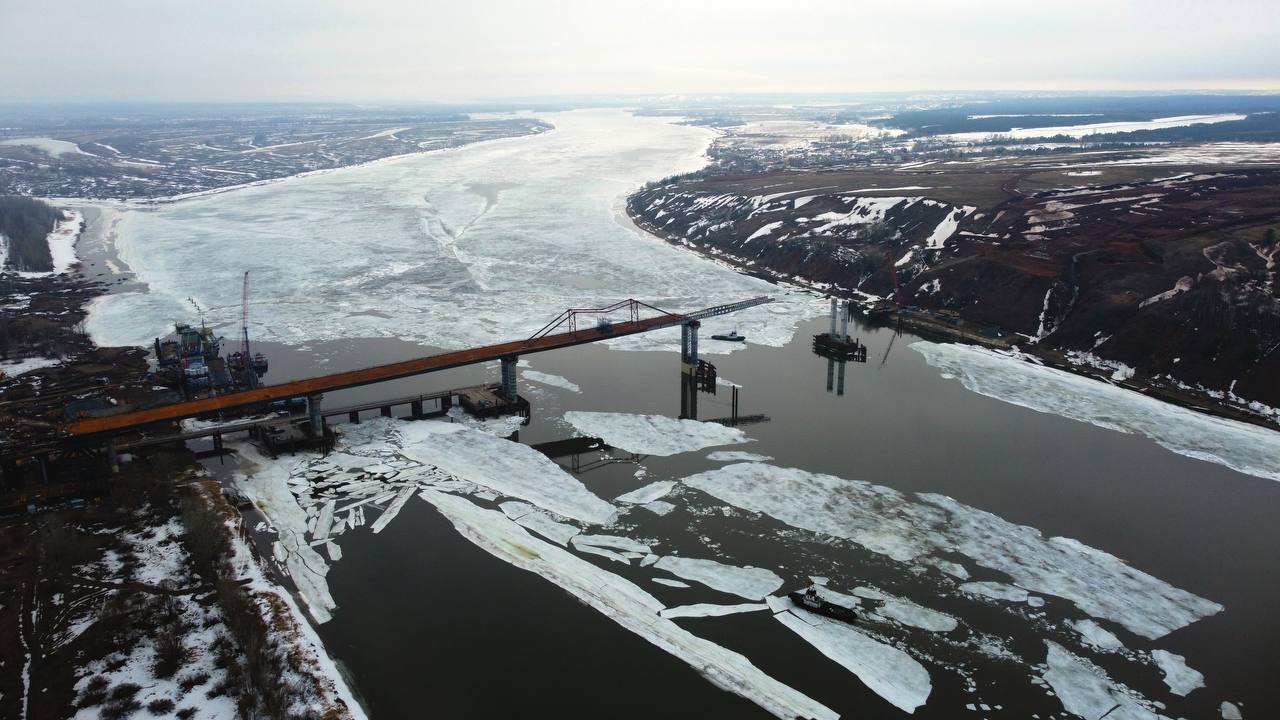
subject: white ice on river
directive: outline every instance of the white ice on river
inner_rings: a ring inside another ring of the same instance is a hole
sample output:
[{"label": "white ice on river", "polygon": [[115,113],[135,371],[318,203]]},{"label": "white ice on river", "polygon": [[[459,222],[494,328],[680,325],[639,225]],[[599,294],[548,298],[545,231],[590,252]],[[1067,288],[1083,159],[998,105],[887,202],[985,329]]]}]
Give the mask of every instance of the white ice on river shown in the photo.
[{"label": "white ice on river", "polygon": [[1150,652],[1153,660],[1161,670],[1164,676],[1164,681],[1172,693],[1184,696],[1193,690],[1204,686],[1204,678],[1202,674],[1188,666],[1183,656],[1161,649],[1157,649]]},{"label": "white ice on river", "polygon": [[945,377],[958,379],[968,390],[1040,412],[1054,414],[1125,433],[1145,435],[1167,449],[1186,456],[1222,464],[1240,472],[1280,481],[1280,433],[1261,427],[1207,415],[1150,398],[1142,394],[1057,369],[1031,363],[989,350],[966,345],[919,341],[910,345]]},{"label": "white ice on river", "polygon": [[790,608],[774,615],[785,626],[810,643],[823,654],[852,672],[868,687],[892,704],[910,714],[926,701],[932,688],[929,672],[906,652],[873,638],[853,625],[828,619],[809,612],[784,601]]},{"label": "white ice on river", "polygon": [[[589,523],[608,524],[615,515],[615,508],[589,491],[582,483],[539,452],[526,445],[511,442],[457,424],[429,421],[397,424],[393,427],[399,435],[401,451],[407,456],[435,466],[456,476],[511,497],[519,498],[562,516]],[[347,429],[348,433],[365,432],[386,420],[379,420],[359,425],[362,430]]]},{"label": "white ice on river", "polygon": [[747,599],[762,600],[782,586],[783,580],[768,569],[753,567],[739,567],[725,564],[714,560],[671,556],[664,556],[653,566],[657,569],[666,571],[683,579],[697,582],[719,591],[738,595]]},{"label": "white ice on river", "polygon": [[1043,678],[1052,688],[1067,711],[1082,718],[1093,719],[1102,717],[1104,713],[1109,720],[1161,720],[1164,716],[1158,714],[1139,696],[1127,687],[1114,681],[1100,668],[1089,661],[1074,654],[1052,641],[1046,641],[1048,670],[1044,672]]},{"label": "white ice on river", "polygon": [[[779,301],[704,323],[704,333],[722,332],[736,327],[756,344],[780,346],[790,339],[797,320],[823,312],[817,297],[780,291],[776,286],[706,261],[639,231],[625,216],[625,196],[645,182],[702,167],[713,135],[709,130],[615,110],[591,110],[539,115],[556,126],[554,132],[418,155],[124,211],[118,227],[117,252],[146,290],[96,298],[87,321],[92,337],[99,345],[143,345],[172,329],[173,320],[196,321],[188,296],[205,308],[211,324],[227,334],[238,322],[242,273],[251,272],[250,331],[254,338],[291,343],[366,337],[395,337],[435,347],[454,349],[528,337],[567,308],[601,307],[632,296],[669,311],[685,311],[768,294]],[[678,328],[609,341],[616,348],[679,348]],[[723,343],[704,352],[740,351],[740,344]]]},{"label": "white ice on river", "polygon": [[653,415],[645,415],[625,413],[571,411],[564,414],[564,419],[584,436],[601,438],[606,444],[630,452],[648,455],[666,456],[698,450],[708,447],[749,442],[749,438],[740,430],[715,423]]},{"label": "white ice on river", "polygon": [[660,648],[682,659],[718,687],[748,698],[779,718],[805,717],[820,720],[835,720],[839,715],[816,701],[765,674],[742,655],[698,637],[660,615],[665,608],[657,599],[628,580],[604,570],[560,548],[534,538],[499,512],[480,508],[466,499],[425,489],[423,497],[440,511],[464,537],[495,556],[518,567],[533,572],[554,583],[588,605]]},{"label": "white ice on river", "polygon": [[904,563],[927,564],[933,554],[958,551],[982,566],[1008,574],[1019,587],[1010,589],[1025,601],[1025,590],[1065,598],[1090,615],[1118,622],[1134,633],[1153,639],[1221,610],[1221,606],[1133,568],[1112,555],[1067,538],[1045,537],[1035,528],[1014,524],[940,494],[907,495],[886,486],[759,463],[738,463],[697,474],[683,480],[688,485],[745,510],[766,514],[794,527],[849,540],[873,552]]}]

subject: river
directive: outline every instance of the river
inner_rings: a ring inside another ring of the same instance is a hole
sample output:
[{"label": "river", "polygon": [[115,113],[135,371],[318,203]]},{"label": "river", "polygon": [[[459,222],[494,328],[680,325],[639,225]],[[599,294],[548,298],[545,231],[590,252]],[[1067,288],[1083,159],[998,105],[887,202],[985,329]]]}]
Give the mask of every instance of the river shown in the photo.
[{"label": "river", "polygon": [[[672,332],[527,357],[520,389],[534,404],[531,423],[516,430],[520,453],[478,429],[422,434],[432,424],[374,420],[345,428],[344,457],[445,466],[455,480],[430,480],[378,534],[365,524],[337,535],[341,559],[328,556],[320,635],[351,676],[373,717],[506,716],[534,711],[577,717],[763,717],[798,713],[850,717],[1071,717],[1184,717],[1219,717],[1224,700],[1256,719],[1280,712],[1275,688],[1280,534],[1280,444],[1275,433],[1214,421],[1091,381],[1082,386],[1027,364],[858,326],[871,362],[845,366],[843,395],[828,389],[829,361],[811,354],[808,338],[824,328],[822,300],[751,279],[647,237],[625,221],[621,199],[641,182],[697,167],[710,135],[701,130],[611,110],[550,115],[555,132],[392,161],[122,213],[112,251],[129,281],[94,306],[88,327],[100,344],[146,343],[175,319],[195,319],[189,296],[230,336],[237,320],[240,276],[252,272],[251,331],[272,358],[271,382],[527,335],[561,310],[634,297],[680,311],[770,292],[780,301],[706,324],[702,344],[724,379],[741,386],[742,411],[769,419],[730,430],[667,426],[642,416],[679,415],[678,338]],[[816,575],[835,593],[863,598],[864,619],[851,628],[778,605],[717,617],[658,620],[657,607],[750,605],[806,584]],[[512,498],[560,509],[556,521],[581,535],[612,535],[613,557],[523,534]],[[496,369],[475,367],[332,396],[327,403],[460,386],[495,377]],[[228,469],[259,495],[278,490],[303,457],[268,461],[242,445],[243,461]],[[547,459],[526,447],[586,435],[604,434],[616,447]],[[728,384],[698,399],[701,420],[728,416]],[[656,503],[626,504],[618,496],[664,480],[672,486]],[[733,327],[749,337],[746,347],[709,341],[708,334]],[[720,562],[691,568],[670,557]]]}]

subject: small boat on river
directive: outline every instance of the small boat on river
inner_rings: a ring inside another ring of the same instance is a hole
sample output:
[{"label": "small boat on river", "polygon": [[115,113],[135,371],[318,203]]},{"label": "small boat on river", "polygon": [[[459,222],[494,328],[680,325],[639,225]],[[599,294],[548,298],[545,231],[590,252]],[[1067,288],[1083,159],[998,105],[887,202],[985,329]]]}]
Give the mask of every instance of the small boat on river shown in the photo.
[{"label": "small boat on river", "polygon": [[827,600],[822,597],[816,585],[811,585],[805,589],[790,592],[788,596],[797,606],[815,613],[838,620],[851,623],[857,619],[857,613],[854,609]]},{"label": "small boat on river", "polygon": [[746,337],[738,334],[736,330],[726,334],[715,334],[711,335],[711,339],[731,342],[744,342]]}]

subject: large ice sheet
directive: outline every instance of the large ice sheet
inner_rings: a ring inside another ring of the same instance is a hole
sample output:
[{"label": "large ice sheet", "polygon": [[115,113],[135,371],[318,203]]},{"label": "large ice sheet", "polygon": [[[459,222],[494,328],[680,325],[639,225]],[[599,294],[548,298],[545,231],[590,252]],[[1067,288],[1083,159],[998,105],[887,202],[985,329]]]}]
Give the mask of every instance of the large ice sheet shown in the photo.
[{"label": "large ice sheet", "polygon": [[654,415],[618,413],[572,411],[565,413],[564,419],[585,436],[600,438],[607,444],[625,451],[649,455],[667,456],[713,446],[743,443],[750,441],[741,430],[713,423]]},{"label": "large ice sheet", "polygon": [[1200,687],[1204,687],[1204,678],[1202,674],[1188,666],[1183,656],[1161,649],[1155,649],[1150,653],[1153,660],[1161,670],[1164,676],[1164,681],[1172,693],[1183,696]]},{"label": "large ice sheet", "polygon": [[752,567],[740,567],[729,565],[712,560],[671,556],[663,556],[653,567],[664,570],[684,579],[694,581],[723,592],[735,594],[748,599],[761,600],[775,591],[782,585],[782,579],[768,569]]},{"label": "large ice sheet", "polygon": [[903,651],[874,639],[851,625],[831,620],[793,606],[789,610],[775,614],[776,618],[815,647],[823,654],[855,674],[864,684],[893,705],[909,713],[925,703],[931,691],[931,680],[927,671],[921,664]]},{"label": "large ice sheet", "polygon": [[1164,717],[1154,712],[1127,687],[1114,681],[1101,669],[1089,661],[1073,654],[1057,643],[1046,641],[1048,652],[1046,664],[1048,668],[1043,677],[1060,699],[1065,710],[1077,716],[1091,720],[1102,717],[1105,713],[1108,720],[1159,720]]},{"label": "large ice sheet", "polygon": [[744,509],[766,514],[795,527],[851,540],[867,549],[903,562],[926,563],[931,555],[951,551],[963,553],[981,565],[1007,574],[1022,589],[1066,598],[1091,615],[1112,620],[1151,640],[1221,610],[1221,606],[1135,569],[1114,556],[1065,537],[1046,538],[1035,528],[1010,523],[996,516],[938,494],[921,494],[913,498],[885,486],[758,463],[743,463],[721,467],[686,478],[684,483]]},{"label": "large ice sheet", "polygon": [[[88,325],[94,340],[103,345],[141,345],[172,329],[173,320],[196,321],[187,296],[206,308],[212,326],[235,326],[239,313],[237,289],[244,270],[252,272],[251,334],[257,338],[295,344],[315,340],[386,336],[452,349],[527,337],[568,307],[599,307],[633,296],[669,311],[684,311],[779,292],[777,287],[680,250],[637,229],[625,215],[625,195],[643,183],[703,166],[711,131],[611,109],[545,114],[557,130],[535,136],[398,159],[124,212],[118,231],[117,250],[147,291],[106,296],[94,303]],[[813,296],[782,294],[777,303],[735,314],[730,322],[757,344],[780,345],[790,339],[797,321],[823,311]],[[610,342],[617,348],[677,348],[678,329]],[[740,351],[739,344],[725,343],[707,351]]]},{"label": "large ice sheet", "polygon": [[698,637],[658,614],[665,608],[657,599],[629,581],[595,566],[558,547],[541,541],[529,535],[499,512],[483,509],[460,497],[424,490],[423,496],[452,522],[457,530],[478,546],[505,561],[546,578],[598,611],[662,649],[684,660],[717,686],[747,698],[779,718],[807,717],[817,720],[835,720],[839,716],[828,708],[760,671],[744,656]]},{"label": "large ice sheet", "polygon": [[616,497],[615,502],[641,505],[652,502],[668,494],[675,486],[674,481],[658,481]]},{"label": "large ice sheet", "polygon": [[[526,445],[506,441],[489,434],[454,424],[430,421],[420,421],[387,426],[388,431],[397,433],[401,453],[407,456],[435,466],[453,475],[508,496],[519,498],[562,516],[593,524],[609,524],[615,515],[615,508],[589,491],[580,482],[542,454]],[[366,427],[387,420],[379,419],[360,425]]]},{"label": "large ice sheet", "polygon": [[715,617],[739,613],[760,611],[769,609],[766,603],[747,603],[731,605],[725,605],[702,603],[667,608],[661,611],[660,616],[668,619],[686,617]]},{"label": "large ice sheet", "polygon": [[1138,393],[1057,369],[1041,366],[982,348],[965,345],[919,341],[910,345],[945,377],[958,379],[968,390],[1040,412],[1055,414],[1117,431],[1145,435],[1167,449],[1180,454],[1225,465],[1237,471],[1280,481],[1280,432],[1212,416],[1168,404]]}]

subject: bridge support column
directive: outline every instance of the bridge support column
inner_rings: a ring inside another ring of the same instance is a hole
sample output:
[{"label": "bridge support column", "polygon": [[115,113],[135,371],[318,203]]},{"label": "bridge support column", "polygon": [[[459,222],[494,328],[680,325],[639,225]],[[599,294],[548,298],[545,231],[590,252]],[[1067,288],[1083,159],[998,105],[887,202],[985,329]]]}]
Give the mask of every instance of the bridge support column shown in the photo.
[{"label": "bridge support column", "polygon": [[518,357],[514,355],[501,357],[501,395],[509,402],[515,402],[517,399],[517,381],[516,372]]},{"label": "bridge support column", "polygon": [[383,417],[392,417],[392,408],[389,404],[380,408],[380,412]]},{"label": "bridge support column", "polygon": [[323,437],[324,433],[324,422],[321,410],[321,405],[322,395],[318,394],[307,397],[307,402],[311,432],[314,437]]},{"label": "bridge support column", "polygon": [[848,326],[852,309],[850,300],[846,299],[843,303],[843,310],[841,314],[841,318],[840,337],[847,343],[849,339],[848,330]]},{"label": "bridge support column", "polygon": [[353,424],[360,424],[359,411],[350,411],[348,415],[349,422]]},{"label": "bridge support column", "polygon": [[423,415],[423,406],[421,401],[413,401],[410,403],[411,411],[411,417],[418,418]]},{"label": "bridge support column", "polygon": [[826,380],[826,392],[833,392],[834,382],[835,362],[834,358],[828,357],[828,362]]},{"label": "bridge support column", "polygon": [[113,436],[107,442],[106,450],[108,461],[112,474],[119,474],[119,462],[115,439]]},{"label": "bridge support column", "polygon": [[833,338],[836,336],[837,324],[837,299],[832,296],[830,303],[831,303],[830,312],[830,329],[829,333]]},{"label": "bridge support column", "polygon": [[847,362],[843,359],[838,361],[837,392],[836,391],[837,396],[843,396],[844,392],[844,388],[845,374]]},{"label": "bridge support column", "polygon": [[698,362],[698,329],[700,325],[699,321],[694,320],[682,324],[682,350],[681,365],[682,373],[692,375],[696,373]]}]

